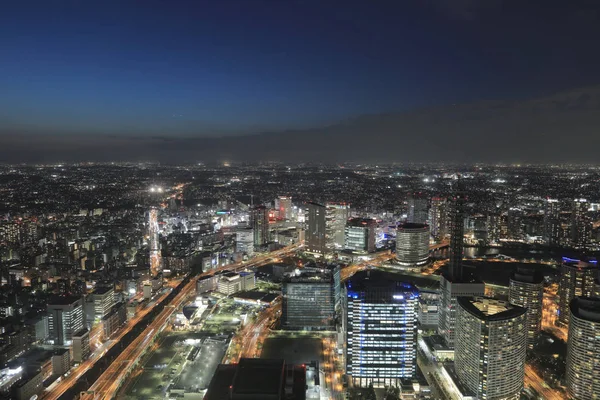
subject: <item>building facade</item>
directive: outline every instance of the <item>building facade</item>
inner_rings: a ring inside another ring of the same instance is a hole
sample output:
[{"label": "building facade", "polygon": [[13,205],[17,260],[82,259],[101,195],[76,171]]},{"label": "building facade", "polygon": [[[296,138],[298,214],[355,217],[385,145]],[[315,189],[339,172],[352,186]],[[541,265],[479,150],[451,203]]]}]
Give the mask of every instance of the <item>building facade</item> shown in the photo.
[{"label": "building facade", "polygon": [[566,384],[568,393],[574,400],[590,400],[600,398],[600,381],[598,377],[600,373],[600,297],[577,297],[571,301],[569,309],[570,317],[567,349],[566,372]]},{"label": "building facade", "polygon": [[576,297],[583,296],[588,297],[593,295],[595,288],[595,280],[598,274],[598,269],[595,263],[564,258],[560,270],[559,293],[559,315],[558,319],[561,323],[568,324],[570,315],[569,306],[570,302]]},{"label": "building facade", "polygon": [[345,243],[344,248],[355,252],[366,253],[375,252],[375,239],[376,221],[373,219],[357,218],[353,218],[348,220],[345,227]]},{"label": "building facade", "polygon": [[543,275],[537,270],[530,268],[519,268],[510,276],[509,287],[509,302],[514,305],[522,307],[527,309],[527,324],[528,336],[527,338],[528,348],[533,348],[541,329],[543,300]]},{"label": "building facade", "polygon": [[507,302],[485,297],[460,297],[456,300],[458,305],[457,320],[457,338],[454,358],[456,374],[461,382],[476,398],[492,400],[519,400],[524,386],[524,374],[527,345],[526,309],[512,305]]},{"label": "building facade", "polygon": [[309,252],[320,254],[326,254],[326,207],[323,205],[315,203],[307,203],[305,209],[305,218],[306,224],[305,241],[306,247]]},{"label": "building facade", "polygon": [[49,340],[56,345],[67,345],[71,343],[73,335],[74,334],[84,328],[84,323],[85,319],[82,299],[78,297],[65,297],[61,296],[50,300],[47,306]]},{"label": "building facade", "polygon": [[354,385],[360,387],[367,387],[371,384],[376,387],[400,386],[402,379],[413,377],[416,371],[416,353],[417,331],[416,309],[419,295],[415,287],[409,284],[396,281],[389,275],[377,270],[360,272],[346,282],[344,299],[346,342],[346,372],[351,378]]},{"label": "building facade", "polygon": [[429,239],[430,235],[428,225],[424,224],[406,223],[399,226],[397,230],[396,243],[396,258],[399,264],[405,267],[423,267],[429,263]]},{"label": "building facade", "polygon": [[346,223],[349,217],[350,206],[346,203],[327,202],[326,205],[326,247],[331,251],[343,249],[345,244],[345,229]]},{"label": "building facade", "polygon": [[266,207],[261,205],[253,208],[250,212],[250,225],[253,231],[253,243],[256,249],[263,246],[270,241],[269,221],[269,211]]},{"label": "building facade", "polygon": [[428,220],[428,200],[426,196],[422,193],[413,193],[408,196],[407,202],[407,222],[410,223],[422,224],[426,224]]}]

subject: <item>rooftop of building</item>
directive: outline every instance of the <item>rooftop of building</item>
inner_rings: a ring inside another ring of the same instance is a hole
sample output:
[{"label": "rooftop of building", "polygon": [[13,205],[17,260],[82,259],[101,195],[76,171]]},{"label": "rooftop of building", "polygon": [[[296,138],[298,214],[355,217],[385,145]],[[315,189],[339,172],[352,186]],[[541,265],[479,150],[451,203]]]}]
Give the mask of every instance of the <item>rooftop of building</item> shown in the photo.
[{"label": "rooftop of building", "polygon": [[461,307],[472,315],[481,320],[490,321],[499,321],[512,319],[526,313],[526,308],[513,305],[506,301],[505,301],[483,296],[476,297],[458,297],[457,302]]},{"label": "rooftop of building", "polygon": [[415,223],[408,222],[401,224],[399,227],[400,230],[420,230],[428,228],[428,226],[427,224]]},{"label": "rooftop of building", "polygon": [[369,218],[352,218],[347,221],[346,225],[348,226],[359,227],[365,227],[372,226],[376,224],[376,220]]},{"label": "rooftop of building", "polygon": [[570,310],[573,315],[577,318],[593,322],[600,322],[600,297],[576,297],[571,301],[570,306]]},{"label": "rooftop of building", "polygon": [[62,296],[52,296],[48,301],[48,307],[57,306],[63,306],[70,305],[77,302],[81,302],[82,298],[77,296],[73,296],[66,295]]},{"label": "rooftop of building", "polygon": [[242,394],[251,395],[255,394],[272,395],[280,393],[283,387],[283,380],[285,365],[284,360],[271,360],[247,358],[242,358],[239,362],[237,371],[234,377],[232,385],[232,394]]},{"label": "rooftop of building", "polygon": [[114,291],[114,288],[109,286],[100,286],[95,288],[92,294],[97,295],[102,295],[106,294],[111,291],[115,292]]},{"label": "rooftop of building", "polygon": [[412,292],[418,295],[418,289],[410,283],[398,280],[397,276],[395,274],[375,269],[362,271],[359,271],[346,282],[347,287],[349,291],[359,292],[373,290],[381,290],[381,289],[405,292]]},{"label": "rooftop of building", "polygon": [[526,267],[518,267],[511,275],[510,280],[526,283],[539,284],[543,282],[544,278],[542,272],[535,268],[531,267],[532,268]]}]

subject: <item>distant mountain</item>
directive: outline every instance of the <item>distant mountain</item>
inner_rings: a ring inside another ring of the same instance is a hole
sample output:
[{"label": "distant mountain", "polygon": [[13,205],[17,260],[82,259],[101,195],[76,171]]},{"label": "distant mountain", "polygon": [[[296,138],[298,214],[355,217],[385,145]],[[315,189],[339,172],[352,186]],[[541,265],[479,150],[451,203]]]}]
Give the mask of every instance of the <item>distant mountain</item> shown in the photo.
[{"label": "distant mountain", "polygon": [[600,85],[555,94],[551,96],[523,101],[487,101],[423,109],[410,112],[365,115],[322,128],[215,138],[139,137],[102,136],[83,137],[37,135],[1,136],[0,161],[119,160],[123,159],[154,160],[174,162],[189,161],[239,160],[320,161],[326,162],[357,161],[401,162],[406,161],[492,162],[496,161],[517,162],[597,162],[600,145]]}]

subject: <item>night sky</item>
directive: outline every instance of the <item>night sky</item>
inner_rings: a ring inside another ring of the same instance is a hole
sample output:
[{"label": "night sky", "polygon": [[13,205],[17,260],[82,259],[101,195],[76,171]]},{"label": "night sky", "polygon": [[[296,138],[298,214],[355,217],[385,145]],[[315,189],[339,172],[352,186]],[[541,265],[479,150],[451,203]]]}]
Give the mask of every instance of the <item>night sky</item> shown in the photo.
[{"label": "night sky", "polygon": [[600,83],[600,6],[598,1],[403,0],[383,1],[286,0],[104,1],[22,1],[4,2],[0,14],[0,134],[5,135],[111,135],[119,137],[208,137],[326,126],[355,116],[493,99],[525,99]]}]

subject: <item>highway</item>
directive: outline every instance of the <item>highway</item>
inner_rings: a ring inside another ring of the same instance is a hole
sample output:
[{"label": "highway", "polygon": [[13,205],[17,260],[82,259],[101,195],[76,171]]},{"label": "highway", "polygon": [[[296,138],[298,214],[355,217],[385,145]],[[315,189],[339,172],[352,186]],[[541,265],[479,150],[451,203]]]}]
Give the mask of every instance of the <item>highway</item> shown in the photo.
[{"label": "highway", "polygon": [[220,271],[238,271],[251,267],[267,264],[275,257],[285,256],[296,251],[301,245],[297,244],[257,257],[249,262],[232,264],[209,271],[192,278],[173,299],[163,310],[129,346],[121,352],[118,356],[89,389],[93,393],[81,398],[94,399],[110,399],[114,398],[119,388],[145,351],[155,338],[165,327],[172,316],[196,290],[196,283],[199,278],[205,276],[211,276]]},{"label": "highway", "polygon": [[[57,385],[51,386],[51,390],[42,394],[41,398],[46,400],[57,400],[69,389],[73,386],[82,375],[95,365],[98,360],[112,347],[120,341],[124,336],[130,332],[132,328],[152,310],[152,307],[145,307],[137,313],[135,317],[128,321],[118,332],[115,338],[106,342],[95,351],[90,358],[82,363],[76,368],[67,377],[62,379]],[[90,336],[90,344],[95,343],[102,332],[101,326],[98,325],[90,331],[94,334]],[[160,303],[168,294],[168,292],[161,295],[155,304]]]}]

